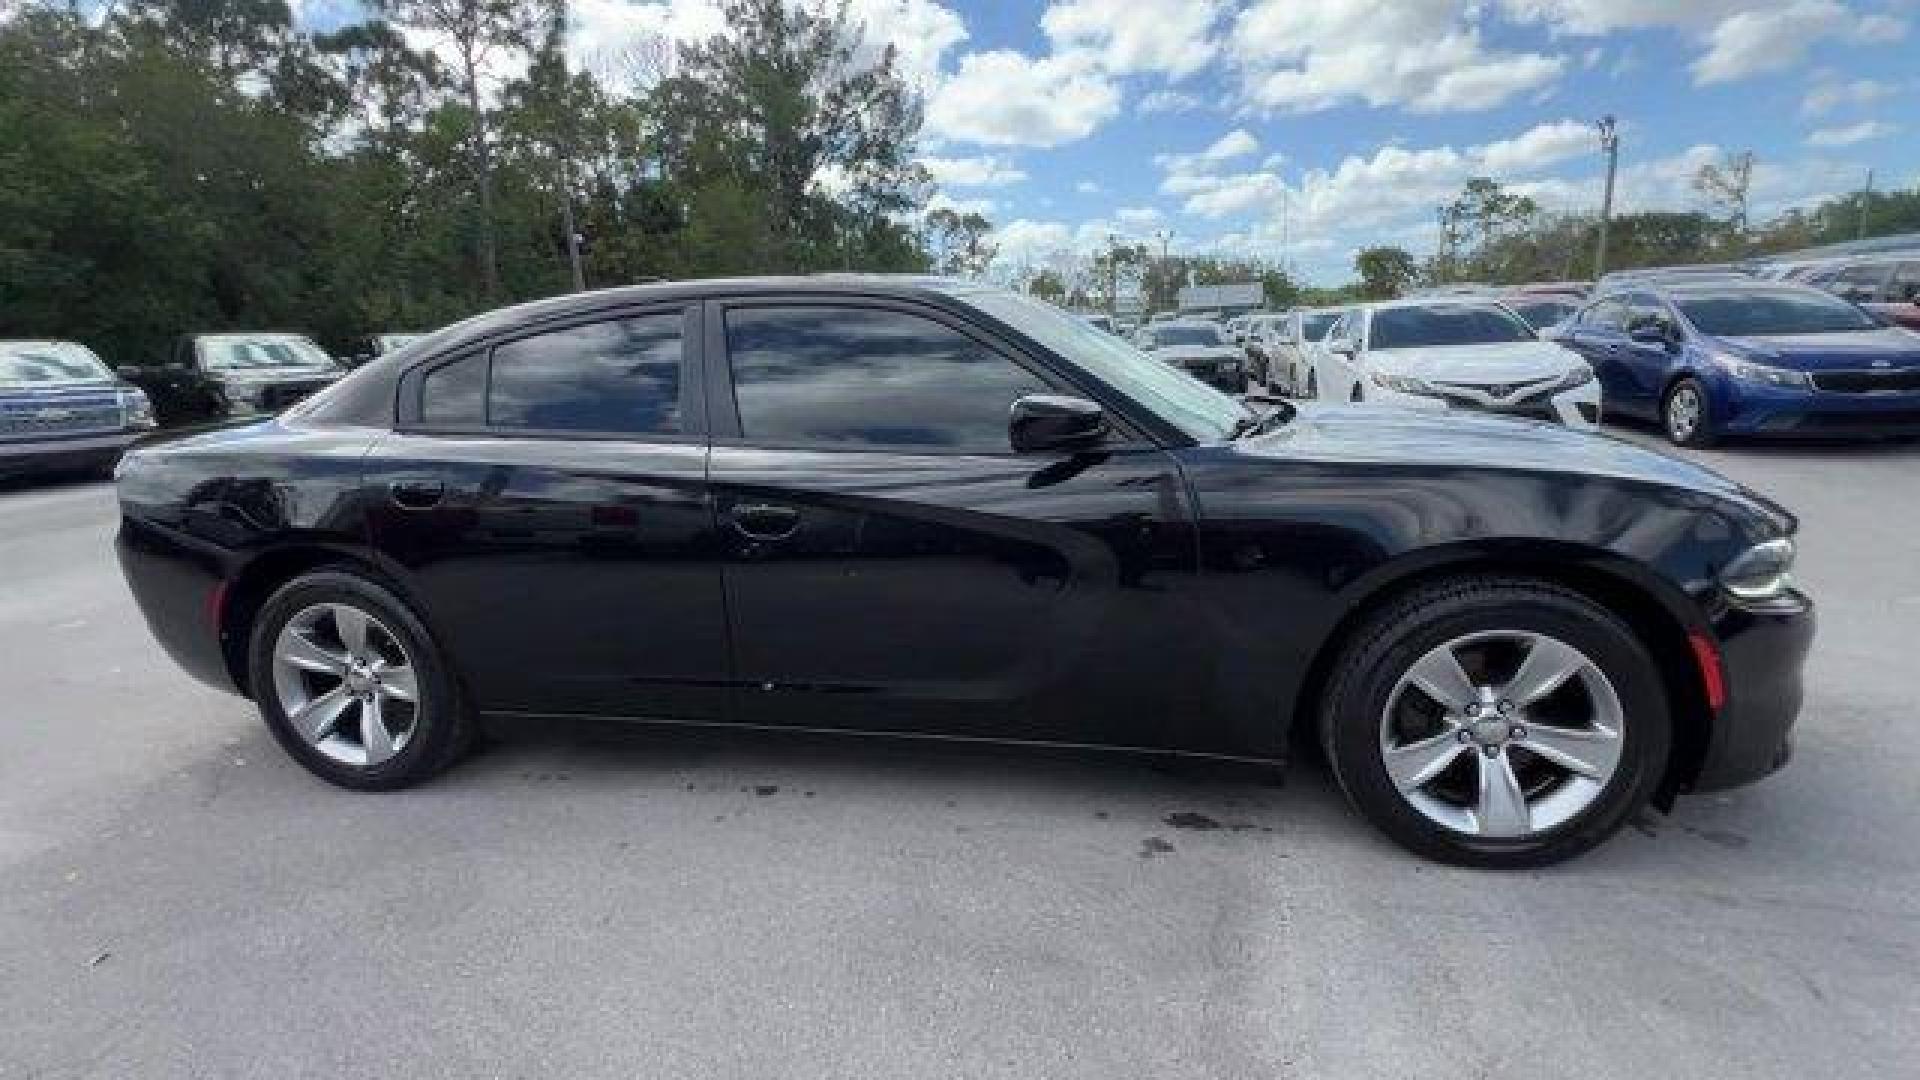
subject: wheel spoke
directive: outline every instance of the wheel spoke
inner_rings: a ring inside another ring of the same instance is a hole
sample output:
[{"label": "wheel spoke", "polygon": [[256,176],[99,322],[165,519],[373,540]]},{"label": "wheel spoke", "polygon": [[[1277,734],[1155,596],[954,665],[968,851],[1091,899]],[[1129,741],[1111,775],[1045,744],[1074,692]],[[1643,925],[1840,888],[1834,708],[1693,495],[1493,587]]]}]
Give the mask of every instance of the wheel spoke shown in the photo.
[{"label": "wheel spoke", "polygon": [[1480,834],[1491,836],[1520,836],[1530,831],[1530,813],[1524,792],[1511,766],[1509,756],[1502,753],[1492,756],[1482,755],[1479,760],[1479,784],[1474,816]]},{"label": "wheel spoke", "polygon": [[336,629],[349,656],[364,661],[373,659],[368,650],[367,632],[369,619],[366,614],[355,608],[343,605],[335,605],[331,610]]},{"label": "wheel spoke", "polygon": [[378,764],[393,756],[395,749],[393,736],[385,724],[381,697],[376,694],[362,700],[360,709],[362,741],[366,756],[366,765]]},{"label": "wheel spoke", "polygon": [[1418,789],[1431,781],[1442,772],[1467,748],[1452,729],[1434,737],[1386,750],[1385,763],[1391,779],[1400,791],[1409,792]]},{"label": "wheel spoke", "polygon": [[1585,655],[1555,639],[1535,636],[1531,642],[1528,654],[1510,682],[1500,690],[1499,696],[1510,700],[1523,707],[1538,701],[1557,690],[1589,663]]},{"label": "wheel spoke", "polygon": [[284,634],[281,644],[280,658],[291,665],[309,671],[337,676],[342,676],[348,663],[346,656],[318,644],[304,634],[290,630]]},{"label": "wheel spoke", "polygon": [[1572,729],[1533,723],[1527,727],[1525,740],[1518,744],[1541,757],[1578,775],[1598,781],[1605,781],[1617,764],[1621,751],[1620,739],[1617,733],[1601,728]]},{"label": "wheel spoke", "polygon": [[1461,666],[1451,645],[1443,645],[1426,654],[1409,669],[1407,678],[1451,713],[1455,713],[1477,697],[1476,690]]},{"label": "wheel spoke", "polygon": [[376,669],[381,694],[387,697],[411,703],[417,702],[418,692],[414,670],[410,665],[401,665],[381,666]]},{"label": "wheel spoke", "polygon": [[356,700],[343,683],[324,693],[311,699],[291,714],[289,719],[304,738],[310,743],[317,744],[332,734],[340,717],[348,705]]}]

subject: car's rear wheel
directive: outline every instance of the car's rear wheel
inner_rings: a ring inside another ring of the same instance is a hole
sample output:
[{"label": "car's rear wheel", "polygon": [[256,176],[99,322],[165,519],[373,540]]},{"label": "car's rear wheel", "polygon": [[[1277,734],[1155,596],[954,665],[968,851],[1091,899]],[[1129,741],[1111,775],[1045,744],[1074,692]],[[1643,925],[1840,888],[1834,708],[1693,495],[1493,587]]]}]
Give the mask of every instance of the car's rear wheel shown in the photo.
[{"label": "car's rear wheel", "polygon": [[250,650],[251,687],[264,719],[286,752],[315,774],[340,786],[371,790],[399,788],[429,778],[453,762],[472,742],[474,726],[456,683],[427,630],[402,601],[380,585],[350,572],[320,571],[294,579],[269,597],[254,623]]},{"label": "car's rear wheel", "polygon": [[1318,400],[1319,396],[1317,378],[1317,372],[1310,368],[1307,377],[1307,384],[1305,397],[1310,400]]},{"label": "car's rear wheel", "polygon": [[1662,424],[1668,439],[1676,445],[1692,447],[1710,446],[1715,440],[1714,421],[1704,387],[1694,378],[1686,377],[1675,383],[1664,398],[1662,408]]},{"label": "car's rear wheel", "polygon": [[1533,867],[1566,859],[1604,841],[1651,798],[1671,746],[1670,714],[1661,677],[1646,648],[1620,619],[1581,596],[1540,581],[1467,577],[1421,588],[1381,611],[1352,639],[1327,686],[1321,717],[1323,744],[1343,791],[1367,819],[1402,846],[1440,861],[1490,867]]}]

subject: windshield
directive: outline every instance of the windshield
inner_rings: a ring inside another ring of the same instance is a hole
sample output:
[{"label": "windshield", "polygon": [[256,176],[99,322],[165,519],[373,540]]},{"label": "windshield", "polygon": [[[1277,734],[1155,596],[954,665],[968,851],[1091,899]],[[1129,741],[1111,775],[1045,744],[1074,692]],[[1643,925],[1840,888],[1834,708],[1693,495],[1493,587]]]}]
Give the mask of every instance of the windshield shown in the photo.
[{"label": "windshield", "polygon": [[1508,306],[1536,330],[1562,322],[1576,310],[1576,305],[1570,301],[1558,300],[1531,300],[1525,301],[1509,302]]},{"label": "windshield", "polygon": [[1249,412],[1232,398],[1169,365],[1153,360],[1120,338],[1101,332],[1047,303],[1023,295],[998,291],[960,293],[960,300],[1004,322],[1098,378],[1199,442],[1226,438]]},{"label": "windshield", "polygon": [[1820,292],[1781,289],[1688,293],[1676,294],[1673,302],[1701,333],[1719,336],[1755,336],[1854,332],[1878,329],[1878,324],[1854,305]]},{"label": "windshield", "polygon": [[1417,348],[1515,342],[1535,340],[1535,334],[1529,326],[1503,308],[1485,305],[1432,305],[1382,308],[1374,313],[1367,348],[1375,350]]},{"label": "windshield", "polygon": [[1149,334],[1153,347],[1160,348],[1175,346],[1217,347],[1224,344],[1219,327],[1207,324],[1162,324],[1150,328]]},{"label": "windshield", "polygon": [[1302,328],[1303,338],[1309,342],[1321,341],[1338,317],[1338,312],[1305,313],[1302,318]]},{"label": "windshield", "polygon": [[312,341],[296,335],[224,336],[201,337],[198,343],[199,354],[207,370],[239,370],[299,367],[332,366],[332,359]]},{"label": "windshield", "polygon": [[70,342],[0,342],[0,386],[9,388],[54,386],[88,382],[110,381],[113,377],[99,358],[84,346]]}]

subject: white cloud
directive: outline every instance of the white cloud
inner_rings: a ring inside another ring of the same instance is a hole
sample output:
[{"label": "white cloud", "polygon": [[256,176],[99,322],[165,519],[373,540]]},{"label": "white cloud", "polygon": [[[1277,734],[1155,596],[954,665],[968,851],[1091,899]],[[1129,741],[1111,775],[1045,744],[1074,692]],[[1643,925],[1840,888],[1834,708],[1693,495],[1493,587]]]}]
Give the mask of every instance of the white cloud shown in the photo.
[{"label": "white cloud", "polygon": [[1036,59],[1011,50],[996,50],[963,56],[958,71],[935,91],[927,104],[926,125],[929,135],[982,144],[1051,147],[1083,138],[1119,111],[1120,93],[1113,81],[1085,54],[1052,55]]},{"label": "white cloud", "polygon": [[1208,160],[1217,162],[1229,160],[1254,153],[1260,148],[1256,138],[1243,128],[1234,130],[1223,136],[1205,150],[1202,155]]},{"label": "white cloud", "polygon": [[925,209],[930,212],[939,209],[948,209],[962,215],[971,214],[978,214],[984,217],[991,217],[997,209],[997,203],[991,198],[954,198],[943,192],[935,194],[928,202]]},{"label": "white cloud", "polygon": [[1075,187],[1076,191],[1081,194],[1096,194],[1102,191],[1101,186],[1096,182],[1089,180],[1082,180],[1077,183]]},{"label": "white cloud", "polygon": [[1733,81],[1759,74],[1787,69],[1799,63],[1813,43],[1849,14],[1834,0],[1796,0],[1775,7],[1734,13],[1715,26],[1708,36],[1708,51],[1691,64],[1695,84],[1704,85]]},{"label": "white cloud", "polygon": [[1156,72],[1177,78],[1194,73],[1208,64],[1217,48],[1210,34],[1219,14],[1218,0],[1061,0],[1046,8],[1040,23],[1055,49],[1061,52],[1084,50],[1094,53],[1105,69],[1113,73]]},{"label": "white cloud", "polygon": [[973,157],[925,157],[920,160],[936,182],[946,186],[965,187],[994,187],[1011,185],[1025,180],[1028,174],[1006,159],[992,154]]},{"label": "white cloud", "polygon": [[1811,132],[1806,139],[1808,145],[1819,147],[1842,147],[1888,136],[1897,132],[1899,128],[1892,124],[1875,120],[1868,120],[1849,125],[1819,128]]},{"label": "white cloud", "polygon": [[1191,111],[1201,108],[1204,103],[1202,99],[1195,95],[1179,91],[1162,89],[1148,93],[1140,99],[1137,108],[1142,115],[1149,115],[1159,113],[1179,113]]},{"label": "white cloud", "polygon": [[1150,206],[1124,206],[1115,211],[1115,218],[1123,224],[1136,228],[1146,228],[1158,223],[1163,219],[1158,208]]},{"label": "white cloud", "polygon": [[1292,0],[1259,0],[1235,19],[1231,48],[1240,69],[1243,94],[1255,107],[1299,111],[1325,109],[1353,99],[1375,107],[1402,106],[1421,113],[1490,109],[1520,94],[1544,89],[1555,81],[1566,64],[1561,56],[1486,48],[1479,33],[1484,11],[1447,0],[1400,0],[1386,5],[1367,0],[1326,0],[1311,5]]},{"label": "white cloud", "polygon": [[1872,105],[1895,94],[1898,88],[1890,84],[1870,79],[1861,79],[1850,81],[1823,81],[1816,83],[1803,100],[1801,109],[1802,115],[1813,116],[1822,115],[1843,107]]},{"label": "white cloud", "polygon": [[1479,148],[1477,154],[1482,168],[1496,176],[1531,171],[1597,150],[1599,142],[1595,128],[1590,124],[1569,119],[1535,126],[1515,137],[1489,143]]}]

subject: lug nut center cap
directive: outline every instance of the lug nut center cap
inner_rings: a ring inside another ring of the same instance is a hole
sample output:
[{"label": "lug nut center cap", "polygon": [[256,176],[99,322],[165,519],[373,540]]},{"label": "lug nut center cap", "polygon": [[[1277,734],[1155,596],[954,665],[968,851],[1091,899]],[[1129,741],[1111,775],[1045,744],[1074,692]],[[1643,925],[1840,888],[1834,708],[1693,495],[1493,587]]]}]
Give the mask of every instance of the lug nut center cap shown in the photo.
[{"label": "lug nut center cap", "polygon": [[1476,742],[1483,746],[1501,746],[1507,739],[1509,732],[1509,724],[1503,719],[1485,719],[1474,721],[1467,726]]}]

